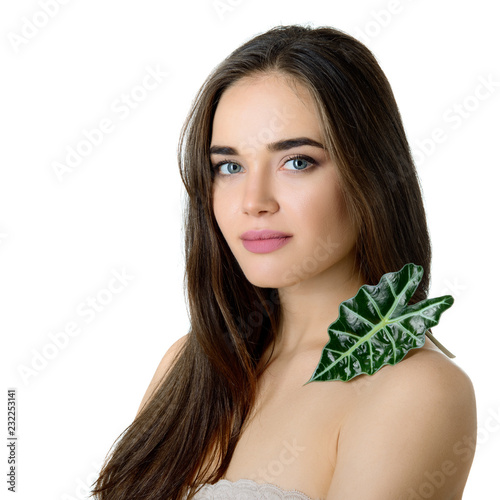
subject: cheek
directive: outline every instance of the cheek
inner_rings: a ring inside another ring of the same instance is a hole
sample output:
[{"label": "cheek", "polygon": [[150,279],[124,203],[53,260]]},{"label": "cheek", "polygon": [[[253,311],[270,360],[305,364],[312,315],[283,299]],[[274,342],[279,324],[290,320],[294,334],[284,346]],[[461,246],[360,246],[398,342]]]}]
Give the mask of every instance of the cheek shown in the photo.
[{"label": "cheek", "polygon": [[217,201],[214,197],[213,208],[214,216],[217,224],[224,237],[226,237],[225,232],[225,225],[224,214],[225,212],[223,207],[219,201]]},{"label": "cheek", "polygon": [[213,190],[213,208],[214,216],[221,232],[226,240],[228,240],[228,236],[227,232],[232,225],[234,228],[234,206],[231,202],[231,197],[225,196],[223,192],[218,188]]},{"label": "cheek", "polygon": [[325,230],[329,228],[348,225],[347,211],[341,190],[333,176],[328,176],[313,186],[309,189],[303,189],[299,190],[294,201],[294,208],[297,214],[302,214],[302,218],[308,228]]},{"label": "cheek", "polygon": [[305,235],[301,240],[301,247],[303,244],[303,251],[308,254],[315,251],[318,246],[324,247],[327,241],[331,257],[339,257],[350,251],[357,238],[357,231],[350,219],[346,204],[340,187],[325,182],[321,187],[313,192],[302,192],[294,208],[296,220],[300,221],[299,233]]},{"label": "cheek", "polygon": [[335,197],[332,201],[331,206],[331,210],[332,216],[329,222],[328,227],[338,235],[339,243],[343,246],[350,246],[354,243],[357,236],[357,231],[352,221],[351,221],[343,195],[340,188],[336,190]]}]

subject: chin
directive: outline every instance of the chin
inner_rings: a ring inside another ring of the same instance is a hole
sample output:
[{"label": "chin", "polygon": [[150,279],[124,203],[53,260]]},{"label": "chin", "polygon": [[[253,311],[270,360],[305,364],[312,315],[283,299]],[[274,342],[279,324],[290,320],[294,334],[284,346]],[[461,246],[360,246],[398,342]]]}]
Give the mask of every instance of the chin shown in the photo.
[{"label": "chin", "polygon": [[284,286],[283,280],[273,279],[268,276],[266,276],[251,274],[250,275],[245,273],[247,280],[253,285],[257,287],[264,288],[280,288]]},{"label": "chin", "polygon": [[250,269],[242,267],[243,272],[248,281],[253,285],[262,288],[271,288],[276,289],[294,286],[300,281],[302,281],[295,276],[291,276],[289,272],[275,266],[271,269],[263,268],[257,270],[255,265],[250,268]]}]

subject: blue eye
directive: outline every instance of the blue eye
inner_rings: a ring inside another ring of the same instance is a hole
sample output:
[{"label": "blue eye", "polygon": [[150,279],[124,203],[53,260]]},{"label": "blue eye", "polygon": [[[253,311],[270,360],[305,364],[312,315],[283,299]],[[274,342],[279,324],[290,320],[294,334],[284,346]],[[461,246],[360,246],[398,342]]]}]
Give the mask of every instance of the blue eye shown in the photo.
[{"label": "blue eye", "polygon": [[[296,155],[286,160],[285,165],[292,163],[292,166],[288,168],[284,166],[284,170],[295,172],[299,172],[303,170],[311,170],[311,168],[317,165],[317,162],[313,159],[307,156],[301,155]],[[217,174],[226,175],[230,175],[239,173],[243,171],[243,168],[238,164],[232,161],[226,159],[217,163],[213,168]]]},{"label": "blue eye", "polygon": [[214,167],[219,170],[217,171],[224,175],[228,175],[238,173],[241,171],[241,166],[236,163],[232,162],[226,162],[221,162]]},{"label": "blue eye", "polygon": [[305,170],[308,166],[309,165],[315,165],[316,163],[315,161],[309,158],[307,158],[303,156],[296,156],[289,159],[285,162],[285,165],[291,162],[292,162],[292,168],[285,168],[285,170],[289,170],[296,171]]}]

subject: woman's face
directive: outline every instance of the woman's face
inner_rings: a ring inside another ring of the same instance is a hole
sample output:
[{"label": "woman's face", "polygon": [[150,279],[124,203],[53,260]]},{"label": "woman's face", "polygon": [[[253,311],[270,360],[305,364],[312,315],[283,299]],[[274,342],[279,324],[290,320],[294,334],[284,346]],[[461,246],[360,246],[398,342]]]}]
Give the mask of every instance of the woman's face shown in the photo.
[{"label": "woman's face", "polygon": [[323,147],[324,139],[313,101],[305,88],[297,83],[293,90],[283,77],[275,74],[241,79],[223,92],[215,113],[211,143],[211,164],[216,167],[213,187],[214,213],[221,232],[248,280],[258,287],[281,288],[320,277],[328,278],[331,273],[352,272],[355,242],[357,234],[349,219],[341,193],[337,167]]}]

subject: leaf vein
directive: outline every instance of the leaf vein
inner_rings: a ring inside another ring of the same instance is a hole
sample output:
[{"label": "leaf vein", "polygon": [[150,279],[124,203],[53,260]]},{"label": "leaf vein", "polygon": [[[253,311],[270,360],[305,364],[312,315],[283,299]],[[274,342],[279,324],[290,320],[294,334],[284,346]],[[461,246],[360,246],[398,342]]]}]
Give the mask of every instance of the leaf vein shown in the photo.
[{"label": "leaf vein", "polygon": [[381,313],[377,304],[373,298],[364,287],[362,289],[368,298],[370,302],[373,306],[380,320],[383,320],[383,316]]},{"label": "leaf vein", "polygon": [[352,309],[346,306],[345,303],[341,304],[355,316],[359,319],[371,326],[372,328],[376,326],[365,317],[362,316],[358,313]]}]

